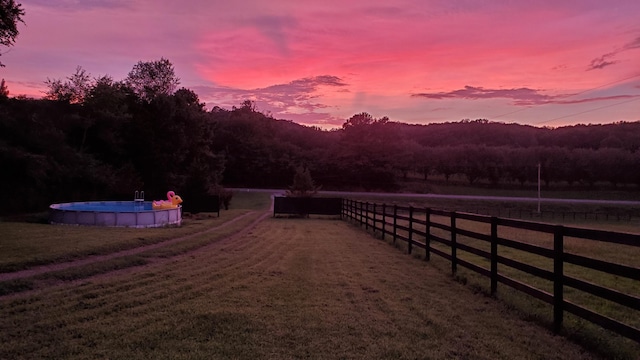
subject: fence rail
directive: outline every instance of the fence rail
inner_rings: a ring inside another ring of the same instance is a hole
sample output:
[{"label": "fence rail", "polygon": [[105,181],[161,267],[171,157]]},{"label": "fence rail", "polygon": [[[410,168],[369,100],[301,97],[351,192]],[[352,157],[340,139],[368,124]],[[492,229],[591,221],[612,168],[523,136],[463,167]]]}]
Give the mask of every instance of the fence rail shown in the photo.
[{"label": "fence rail", "polygon": [[307,197],[274,197],[274,203],[273,216],[280,214],[311,215],[309,214],[322,215],[342,215],[342,198],[325,198],[321,197],[317,198]]},{"label": "fence rail", "polygon": [[[572,288],[602,299],[621,305],[633,314],[628,319],[640,319],[640,297],[622,292],[594,282],[568,275],[564,265],[577,266],[640,282],[640,268],[621,264],[572,253],[565,250],[565,239],[571,238],[617,244],[640,248],[640,235],[584,229],[467,213],[426,208],[405,207],[396,205],[379,204],[343,199],[343,218],[357,222],[369,230],[380,233],[382,237],[391,236],[395,245],[397,241],[406,241],[408,254],[412,253],[414,247],[424,249],[426,261],[434,254],[451,262],[451,271],[455,275],[459,265],[490,279],[490,292],[495,295],[499,282],[553,306],[553,325],[557,332],[561,329],[565,311],[640,343],[640,329],[565,299],[565,288]],[[521,229],[552,237],[550,248],[513,239],[503,238],[498,232],[498,227],[504,228]],[[546,269],[498,253],[498,245],[506,249],[513,249],[538,256],[552,262],[552,269]],[[547,291],[527,282],[513,278],[498,270],[499,265],[526,273],[534,277],[553,282],[552,291]],[[487,233],[468,230],[457,225],[460,220],[489,225]],[[479,248],[466,241],[459,241],[462,237],[490,245],[488,250]],[[460,256],[459,252],[470,254],[484,260],[484,265]],[[434,244],[444,245],[448,250]]]},{"label": "fence rail", "polygon": [[637,210],[630,210],[626,212],[604,212],[590,211],[546,210],[537,211],[528,209],[494,208],[483,208],[477,207],[464,210],[469,213],[490,216],[520,219],[529,219],[533,221],[553,220],[572,221],[605,221],[628,222],[636,221],[640,220],[640,215]]}]

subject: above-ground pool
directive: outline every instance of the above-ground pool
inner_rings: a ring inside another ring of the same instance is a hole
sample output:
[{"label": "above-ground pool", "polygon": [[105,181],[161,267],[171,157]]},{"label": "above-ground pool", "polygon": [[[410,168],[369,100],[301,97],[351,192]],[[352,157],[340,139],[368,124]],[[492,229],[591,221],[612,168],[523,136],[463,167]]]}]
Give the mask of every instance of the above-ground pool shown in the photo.
[{"label": "above-ground pool", "polygon": [[181,205],[175,208],[158,210],[153,210],[151,201],[95,201],[93,202],[78,202],[54,204],[50,206],[49,222],[53,224],[88,225],[95,226],[130,227],[141,228],[152,227],[159,227],[171,225],[180,226],[182,218],[182,210]]}]

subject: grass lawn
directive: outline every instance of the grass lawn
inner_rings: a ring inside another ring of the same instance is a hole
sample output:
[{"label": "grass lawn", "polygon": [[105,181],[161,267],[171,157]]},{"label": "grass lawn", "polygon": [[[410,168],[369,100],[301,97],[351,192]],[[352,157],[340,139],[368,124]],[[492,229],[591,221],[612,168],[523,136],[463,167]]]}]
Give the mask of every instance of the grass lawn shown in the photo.
[{"label": "grass lawn", "polygon": [[[150,244],[159,246],[134,255],[42,275],[12,284],[3,297],[0,283],[0,359],[53,358],[253,359],[260,358],[382,358],[547,359],[638,358],[640,349],[608,342],[606,337],[593,353],[542,326],[538,312],[521,311],[528,306],[527,298],[504,301],[507,292],[500,289],[499,300],[486,296],[482,286],[474,285],[471,273],[467,287],[449,275],[446,262],[432,258],[430,263],[419,260],[419,256],[408,257],[384,241],[379,241],[347,222],[323,219],[266,218],[248,232],[246,227],[258,220],[271,203],[269,193],[236,192],[230,210],[221,212],[221,219],[204,215],[186,219],[184,227],[161,229],[111,229],[0,222],[0,229],[13,235],[7,240],[0,240],[0,269],[6,272],[38,265],[83,258],[91,254],[109,254]],[[467,275],[461,271],[458,280]]]},{"label": "grass lawn", "polygon": [[0,335],[3,339],[0,358],[142,358],[165,359],[349,358],[376,359],[420,358],[513,359],[586,359],[598,357],[535,323],[524,321],[500,302],[473,291],[424,262],[408,257],[382,241],[377,241],[347,222],[319,219],[294,219],[268,218],[250,232],[228,241],[221,241],[164,261],[71,283],[62,284],[34,293],[13,295],[0,299]]},{"label": "grass lawn", "polygon": [[270,195],[263,193],[240,193],[234,194],[230,210],[221,210],[220,217],[212,213],[202,213],[189,216],[186,213],[181,227],[151,228],[137,229],[131,228],[72,226],[10,221],[0,221],[0,234],[3,234],[0,244],[0,273],[22,270],[33,266],[74,260],[92,255],[102,255],[162,242],[206,230],[224,223],[253,210],[267,210],[270,204]]},{"label": "grass lawn", "polygon": [[[590,348],[601,353],[608,353],[612,347],[627,355],[621,357],[636,358],[640,352],[640,345],[632,340],[624,338],[570,314],[565,314],[563,325],[565,335],[576,339]],[[616,244],[566,237],[564,247],[566,252],[623,265],[638,267],[640,255],[640,248],[632,246]],[[565,299],[631,326],[640,328],[640,312],[631,308],[608,301],[584,292],[565,286]],[[497,296],[507,304],[519,310],[524,316],[550,326],[552,322],[552,306],[510,288],[504,284],[499,284]],[[575,265],[565,264],[564,274],[634,296],[640,296],[640,282]],[[549,249],[553,248],[553,235],[532,231],[499,226],[498,235],[503,238],[515,240]],[[553,260],[505,246],[498,245],[498,255],[521,262],[553,272]],[[501,263],[498,267],[499,273],[533,286],[546,292],[553,293],[553,283],[507,266]],[[459,265],[456,277],[459,281],[486,294],[490,294],[490,280]],[[458,219],[457,228],[484,234],[490,234],[490,224]],[[458,248],[457,257],[489,270],[490,266],[489,260]],[[456,242],[490,253],[490,243],[458,234]],[[432,253],[430,264],[447,274],[451,274],[451,262]],[[450,232],[432,226],[430,233],[445,239],[450,239]],[[450,221],[448,217],[433,215],[431,219],[432,223],[449,225]],[[452,251],[448,246],[432,241],[430,246],[448,254]],[[425,250],[414,247],[413,256],[419,259],[425,259]],[[394,245],[405,253],[409,250],[405,241],[400,240]],[[393,231],[392,220],[387,217],[386,231]],[[399,229],[397,234],[407,237],[408,231]],[[414,229],[424,231],[426,227],[414,224]],[[398,224],[406,227],[409,223],[401,219]],[[386,235],[386,241],[392,242],[392,235]],[[425,242],[422,238],[414,236],[414,240]]]},{"label": "grass lawn", "polygon": [[157,243],[203,230],[216,225],[247,212],[247,210],[234,210],[221,213],[220,219],[214,213],[191,218],[184,218],[182,227],[175,227],[138,229],[132,228],[99,227],[55,225],[20,222],[0,222],[0,231],[3,235],[0,245],[0,272],[7,272],[21,270],[32,266],[73,260],[91,255],[101,255]]},{"label": "grass lawn", "polygon": [[[502,196],[511,197],[538,197],[537,183],[527,183],[523,186],[516,183],[493,185],[483,182],[478,183],[472,186],[468,184],[465,177],[454,175],[448,184],[442,176],[430,176],[428,181],[424,181],[421,175],[411,174],[413,176],[406,180],[399,181],[399,185],[403,192],[412,193],[424,193],[458,195]],[[640,200],[640,187],[633,185],[621,186],[617,188],[611,188],[610,184],[599,183],[591,187],[579,184],[571,186],[565,183],[552,183],[548,188],[543,183],[541,189],[541,197],[547,198],[586,199],[617,200]]]}]

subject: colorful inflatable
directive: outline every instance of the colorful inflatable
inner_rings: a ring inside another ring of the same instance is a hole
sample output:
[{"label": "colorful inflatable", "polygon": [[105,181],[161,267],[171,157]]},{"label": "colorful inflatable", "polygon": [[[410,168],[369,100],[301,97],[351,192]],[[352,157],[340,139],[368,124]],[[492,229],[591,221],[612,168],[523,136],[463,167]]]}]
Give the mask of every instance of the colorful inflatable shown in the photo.
[{"label": "colorful inflatable", "polygon": [[176,195],[174,191],[167,191],[167,200],[157,200],[152,202],[152,209],[155,210],[177,208],[183,201],[179,195]]}]

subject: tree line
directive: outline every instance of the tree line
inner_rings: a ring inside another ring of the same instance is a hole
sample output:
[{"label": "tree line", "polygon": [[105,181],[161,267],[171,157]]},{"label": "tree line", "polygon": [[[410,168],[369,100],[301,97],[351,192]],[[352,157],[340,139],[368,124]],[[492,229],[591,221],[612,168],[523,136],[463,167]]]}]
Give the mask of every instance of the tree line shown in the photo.
[{"label": "tree line", "polygon": [[484,184],[490,186],[525,185],[536,181],[538,163],[546,186],[557,184],[591,186],[640,186],[640,122],[621,122],[604,125],[584,125],[550,128],[498,123],[482,119],[423,125],[403,124],[361,112],[346,120],[340,129],[324,130],[274,118],[260,112],[250,100],[228,110],[215,106],[209,111],[192,90],[182,87],[169,59],[137,63],[125,79],[116,81],[107,75],[94,78],[80,67],[66,79],[46,79],[48,89],[44,99],[9,97],[8,89],[0,94],[0,184],[3,190],[2,213],[42,210],[54,202],[130,198],[135,190],[145,190],[148,198],[160,198],[171,188],[186,200],[220,192],[225,187],[287,188],[299,168],[311,175],[315,183],[325,189],[343,189],[401,191],[403,182],[418,175],[422,181],[462,179],[469,185]]}]

